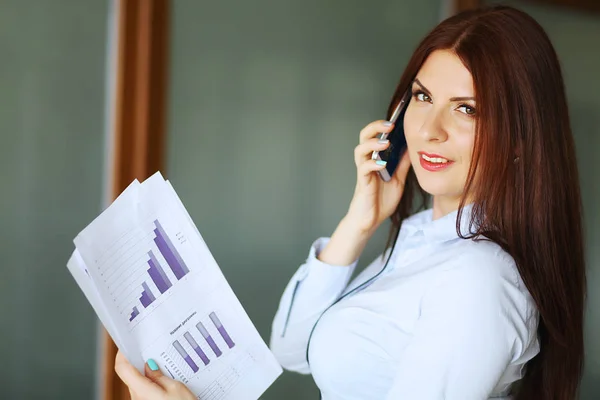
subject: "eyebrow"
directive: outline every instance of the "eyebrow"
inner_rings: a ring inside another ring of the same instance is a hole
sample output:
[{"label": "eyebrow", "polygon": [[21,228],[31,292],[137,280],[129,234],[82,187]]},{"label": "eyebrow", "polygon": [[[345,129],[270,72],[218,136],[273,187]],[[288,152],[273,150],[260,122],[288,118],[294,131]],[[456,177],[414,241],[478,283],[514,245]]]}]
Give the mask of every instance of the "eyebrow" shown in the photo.
[{"label": "eyebrow", "polygon": [[[421,88],[428,96],[433,97],[430,92],[419,80],[415,78],[413,82],[420,86]],[[475,101],[475,97],[453,97],[448,100],[453,101],[468,101],[470,100]]]}]

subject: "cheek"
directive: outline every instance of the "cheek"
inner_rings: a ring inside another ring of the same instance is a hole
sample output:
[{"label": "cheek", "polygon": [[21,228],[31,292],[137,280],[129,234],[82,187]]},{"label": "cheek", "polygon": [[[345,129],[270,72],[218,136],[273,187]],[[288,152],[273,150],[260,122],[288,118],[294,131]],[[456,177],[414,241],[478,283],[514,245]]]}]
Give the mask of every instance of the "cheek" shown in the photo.
[{"label": "cheek", "polygon": [[460,161],[468,168],[471,162],[474,145],[474,135],[470,134],[464,134],[462,135],[457,135],[459,140],[457,144],[460,151]]},{"label": "cheek", "polygon": [[419,114],[417,109],[409,104],[404,117],[404,130],[407,142],[410,148],[411,143],[417,135],[422,125],[422,118]]},{"label": "cheek", "polygon": [[411,107],[409,104],[404,117],[404,131],[410,160],[414,169],[418,165],[420,156],[415,153],[421,147],[419,135],[424,119],[419,109],[415,107]]}]

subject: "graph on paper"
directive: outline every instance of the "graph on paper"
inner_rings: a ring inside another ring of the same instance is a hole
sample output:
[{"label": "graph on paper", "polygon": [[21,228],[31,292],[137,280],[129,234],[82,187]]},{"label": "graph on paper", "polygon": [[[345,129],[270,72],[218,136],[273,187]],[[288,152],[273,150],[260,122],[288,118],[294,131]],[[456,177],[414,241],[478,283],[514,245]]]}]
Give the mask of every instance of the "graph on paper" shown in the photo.
[{"label": "graph on paper", "polygon": [[224,326],[216,312],[211,312],[208,316],[201,321],[191,325],[181,334],[179,338],[172,341],[171,345],[167,351],[163,352],[163,359],[181,379],[190,379],[203,368],[216,361],[229,351],[235,347],[235,343],[226,327]]},{"label": "graph on paper", "polygon": [[98,216],[85,227],[74,239],[75,248],[67,263],[68,269],[117,346],[139,373],[143,374],[148,359],[154,359],[165,374],[185,384],[195,396],[204,400],[257,400],[282,372],[281,367],[258,332],[228,283],[195,224],[169,182],[158,172],[143,182],[134,181]]},{"label": "graph on paper", "polygon": [[[112,270],[103,271],[102,276],[106,276],[106,283],[120,312],[127,317],[129,322],[136,322],[143,310],[148,308],[173,287],[177,282],[185,277],[190,271],[175,245],[158,219],[154,219],[146,232],[135,231],[127,233],[117,245],[113,252],[120,262],[116,264],[119,268],[114,268],[115,274]],[[181,242],[182,234],[177,234],[174,239]],[[131,265],[123,270],[122,265]],[[128,243],[138,243],[130,247]]]},{"label": "graph on paper", "polygon": [[[179,280],[190,272],[182,258],[158,220],[154,220],[153,241],[176,279]],[[173,284],[165,272],[161,264],[151,249],[148,253],[148,266],[147,273],[150,279],[158,291],[162,294],[166,292]],[[145,280],[141,285],[142,289],[139,301],[144,308],[148,308],[156,299],[156,297]],[[130,322],[134,320],[139,313],[136,306],[134,306],[130,315]]]}]

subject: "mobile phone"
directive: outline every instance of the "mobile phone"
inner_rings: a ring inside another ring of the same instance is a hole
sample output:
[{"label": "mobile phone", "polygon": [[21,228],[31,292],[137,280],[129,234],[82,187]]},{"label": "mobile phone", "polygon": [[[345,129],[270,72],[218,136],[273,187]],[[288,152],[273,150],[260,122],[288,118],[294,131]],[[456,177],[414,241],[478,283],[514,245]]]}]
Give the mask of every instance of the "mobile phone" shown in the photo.
[{"label": "mobile phone", "polygon": [[387,162],[386,167],[378,171],[381,178],[386,182],[390,181],[394,173],[407,146],[404,130],[404,118],[407,107],[411,97],[411,92],[409,89],[399,102],[392,115],[390,121],[394,123],[394,127],[390,133],[380,133],[377,139],[390,139],[390,145],[383,151],[374,151],[372,154],[372,160],[382,160]]}]

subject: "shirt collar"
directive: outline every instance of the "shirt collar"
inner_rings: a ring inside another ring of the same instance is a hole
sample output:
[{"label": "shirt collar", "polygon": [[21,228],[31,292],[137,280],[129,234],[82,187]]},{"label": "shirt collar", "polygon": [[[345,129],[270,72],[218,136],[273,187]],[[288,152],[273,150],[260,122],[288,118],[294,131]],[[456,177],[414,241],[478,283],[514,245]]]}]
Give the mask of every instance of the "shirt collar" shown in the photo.
[{"label": "shirt collar", "polygon": [[[441,241],[446,241],[458,238],[456,227],[456,223],[458,216],[458,209],[436,220],[432,220],[433,214],[433,209],[431,208],[413,215],[404,221],[403,226],[407,231],[407,236],[420,235],[425,236],[428,240],[436,242]],[[473,202],[463,207],[460,229],[463,236],[475,233],[477,226],[476,222],[469,232],[469,225],[472,213]]]}]

